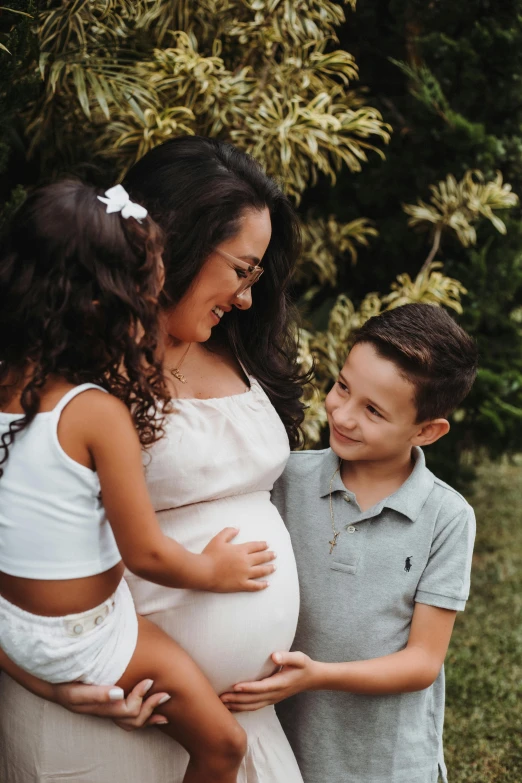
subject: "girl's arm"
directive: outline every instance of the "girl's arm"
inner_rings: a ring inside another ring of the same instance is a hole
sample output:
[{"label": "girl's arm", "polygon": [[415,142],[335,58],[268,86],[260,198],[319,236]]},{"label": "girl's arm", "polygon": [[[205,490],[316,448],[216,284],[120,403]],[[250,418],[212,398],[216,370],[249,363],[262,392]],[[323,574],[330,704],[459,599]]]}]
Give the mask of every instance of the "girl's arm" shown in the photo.
[{"label": "girl's arm", "polygon": [[126,699],[121,688],[106,686],[95,686],[76,683],[54,685],[40,680],[14,664],[0,648],[0,677],[2,669],[18,683],[38,697],[58,704],[75,713],[111,718],[122,728],[128,731],[145,726],[161,724],[166,721],[164,716],[152,713],[167,696],[166,692],[156,693],[145,700],[145,696],[152,684],[150,680],[141,681],[131,690]]},{"label": "girl's arm", "polygon": [[288,652],[276,653],[272,656],[274,663],[282,667],[279,672],[258,682],[241,683],[235,686],[233,691],[222,695],[222,700],[231,711],[251,711],[276,703],[305,690],[337,690],[370,695],[385,695],[422,690],[430,686],[436,680],[444,661],[456,616],[454,611],[417,603],[414,609],[408,643],[404,649],[389,655],[369,660],[339,663],[325,663],[314,661],[302,652]]},{"label": "girl's arm", "polygon": [[193,554],[162,533],[147,491],[140,444],[129,411],[121,401],[107,394],[99,393],[91,396],[88,419],[83,419],[83,436],[93,460],[100,480],[103,503],[124,562],[132,572],[150,581],[167,586],[221,592],[256,591],[265,588],[269,583],[256,580],[273,572],[274,566],[270,563],[276,555],[268,550],[267,542],[253,542],[237,545],[230,543],[239,531],[233,528],[226,528],[213,538],[201,554]]}]

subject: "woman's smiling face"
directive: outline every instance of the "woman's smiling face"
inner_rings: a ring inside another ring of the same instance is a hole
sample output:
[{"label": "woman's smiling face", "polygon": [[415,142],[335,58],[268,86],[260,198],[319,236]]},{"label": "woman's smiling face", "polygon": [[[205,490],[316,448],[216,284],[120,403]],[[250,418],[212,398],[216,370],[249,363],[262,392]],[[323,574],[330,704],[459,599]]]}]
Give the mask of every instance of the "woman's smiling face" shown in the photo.
[{"label": "woman's smiling face", "polygon": [[248,289],[238,296],[237,292],[247,273],[248,265],[255,266],[261,262],[270,241],[272,228],[268,207],[260,211],[251,209],[246,210],[240,219],[240,228],[236,235],[220,244],[218,249],[239,260],[237,264],[216,252],[210,254],[190,288],[180,301],[166,313],[166,326],[168,335],[175,340],[183,342],[205,342],[210,338],[211,331],[232,308],[247,309],[252,305],[252,288]]}]

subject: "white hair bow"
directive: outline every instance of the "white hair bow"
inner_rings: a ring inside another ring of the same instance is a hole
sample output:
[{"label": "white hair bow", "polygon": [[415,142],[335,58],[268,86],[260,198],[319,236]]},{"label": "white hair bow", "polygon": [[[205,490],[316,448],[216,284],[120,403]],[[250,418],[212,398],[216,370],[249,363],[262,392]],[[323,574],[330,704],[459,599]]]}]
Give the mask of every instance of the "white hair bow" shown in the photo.
[{"label": "white hair bow", "polygon": [[134,218],[139,222],[146,217],[148,213],[146,209],[140,205],[131,201],[127,191],[119,184],[112,187],[105,192],[106,198],[100,196],[96,197],[107,206],[106,212],[108,214],[116,212],[121,212],[122,217],[126,219],[130,217]]}]

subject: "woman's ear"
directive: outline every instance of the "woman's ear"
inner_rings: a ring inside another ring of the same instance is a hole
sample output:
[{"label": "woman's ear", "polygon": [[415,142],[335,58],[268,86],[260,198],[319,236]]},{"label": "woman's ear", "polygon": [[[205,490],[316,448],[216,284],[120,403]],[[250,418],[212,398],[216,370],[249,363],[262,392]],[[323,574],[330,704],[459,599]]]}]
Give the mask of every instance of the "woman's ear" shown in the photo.
[{"label": "woman's ear", "polygon": [[420,428],[411,440],[412,445],[421,447],[432,444],[449,432],[450,428],[449,421],[443,418],[439,418],[423,423]]}]

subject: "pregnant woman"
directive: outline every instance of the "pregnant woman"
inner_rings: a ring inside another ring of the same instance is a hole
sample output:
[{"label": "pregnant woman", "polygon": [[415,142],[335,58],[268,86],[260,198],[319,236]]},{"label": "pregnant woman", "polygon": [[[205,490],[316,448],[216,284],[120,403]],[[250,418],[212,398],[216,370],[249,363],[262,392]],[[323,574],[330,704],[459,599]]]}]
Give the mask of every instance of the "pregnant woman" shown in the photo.
[{"label": "pregnant woman", "polygon": [[[270,500],[270,490],[283,469],[302,420],[301,380],[295,368],[295,346],[285,293],[300,245],[296,218],[285,196],[250,157],[223,143],[194,136],[173,140],[149,152],[128,174],[124,186],[145,205],[167,235],[166,279],[163,298],[165,342],[164,371],[175,400],[174,412],[169,415],[165,435],[144,457],[149,491],[163,531],[195,553],[226,525],[240,529],[235,541],[266,540],[278,557],[267,589],[254,593],[218,594],[164,588],[127,574],[137,609],[177,640],[200,666],[218,693],[229,690],[234,683],[266,677],[273,669],[270,653],[290,648],[298,617],[298,582],[290,541],[282,520]],[[0,676],[0,780],[4,783],[143,783],[180,783],[188,760],[186,752],[155,728],[129,735],[107,720],[68,712],[62,706],[35,696],[4,673]],[[239,783],[302,783],[301,775],[274,712],[272,707],[238,717],[248,736],[248,750],[238,777]],[[10,667],[12,677],[47,699],[54,698],[48,689]]]}]

